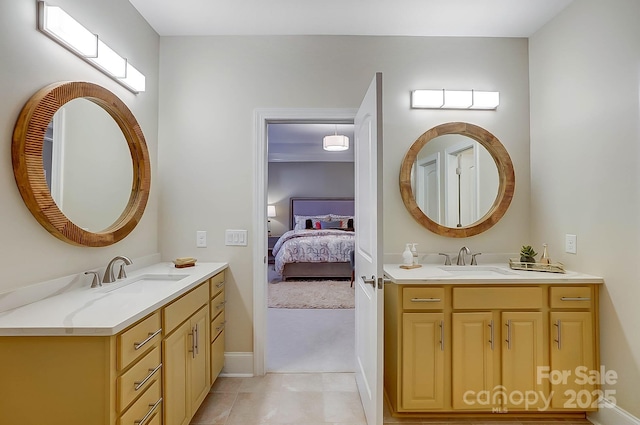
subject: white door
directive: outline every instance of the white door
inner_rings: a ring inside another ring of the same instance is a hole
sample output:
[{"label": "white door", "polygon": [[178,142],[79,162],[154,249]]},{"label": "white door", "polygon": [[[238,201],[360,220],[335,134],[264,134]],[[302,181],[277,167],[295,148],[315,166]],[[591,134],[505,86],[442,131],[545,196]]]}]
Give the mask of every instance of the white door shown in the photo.
[{"label": "white door", "polygon": [[368,425],[383,425],[383,311],[382,216],[382,74],[377,72],[370,86],[355,117],[355,217],[356,239],[355,244],[356,256],[355,279],[356,371],[356,378]]}]

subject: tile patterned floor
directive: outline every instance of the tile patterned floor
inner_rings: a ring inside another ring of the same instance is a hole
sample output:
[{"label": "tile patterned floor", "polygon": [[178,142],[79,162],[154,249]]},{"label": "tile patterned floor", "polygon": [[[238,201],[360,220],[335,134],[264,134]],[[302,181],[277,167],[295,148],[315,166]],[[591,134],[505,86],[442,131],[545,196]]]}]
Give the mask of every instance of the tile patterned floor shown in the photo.
[{"label": "tile patterned floor", "polygon": [[[354,373],[306,373],[304,374],[268,374],[262,377],[240,378],[218,378],[207,397],[191,422],[191,425],[255,425],[259,424],[278,425],[366,425],[365,419],[356,386]],[[409,423],[415,425],[589,425],[589,421],[569,420],[547,421],[521,419],[488,421],[469,418],[462,421],[444,420],[404,419],[394,418],[385,412],[384,425]]]}]

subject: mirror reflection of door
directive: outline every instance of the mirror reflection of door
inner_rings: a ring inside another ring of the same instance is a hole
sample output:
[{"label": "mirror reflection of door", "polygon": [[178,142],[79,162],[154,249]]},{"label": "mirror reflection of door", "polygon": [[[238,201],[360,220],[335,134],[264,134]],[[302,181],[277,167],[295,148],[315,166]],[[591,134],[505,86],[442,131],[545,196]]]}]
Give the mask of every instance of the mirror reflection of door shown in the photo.
[{"label": "mirror reflection of door", "polygon": [[63,207],[63,180],[64,140],[63,136],[64,132],[64,109],[60,109],[54,116],[52,120],[47,127],[43,145],[43,163],[46,182],[52,197],[61,210]]},{"label": "mirror reflection of door", "polygon": [[478,179],[477,152],[475,148],[475,143],[470,143],[463,145],[456,145],[446,150],[447,160],[446,186],[447,188],[446,212],[445,214],[446,218],[445,225],[449,227],[459,227],[466,226],[479,220],[478,209]]},{"label": "mirror reflection of door", "polygon": [[440,221],[441,212],[440,195],[440,156],[438,152],[423,158],[418,158],[417,167],[416,201],[421,210],[425,212],[430,217],[436,221]]}]

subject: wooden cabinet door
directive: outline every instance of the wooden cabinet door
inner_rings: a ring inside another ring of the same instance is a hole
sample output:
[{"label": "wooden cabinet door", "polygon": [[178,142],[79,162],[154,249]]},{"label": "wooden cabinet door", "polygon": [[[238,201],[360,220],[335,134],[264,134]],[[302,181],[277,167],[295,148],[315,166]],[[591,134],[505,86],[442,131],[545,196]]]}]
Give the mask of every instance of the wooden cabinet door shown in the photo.
[{"label": "wooden cabinet door", "polygon": [[[596,386],[583,377],[596,368],[594,350],[593,316],[591,312],[550,312],[550,333],[551,344],[550,355],[550,368],[554,374],[561,373],[567,375],[566,379],[555,378],[551,383],[551,388],[553,392],[552,407],[558,409],[593,410],[597,407],[596,398],[593,394]],[[576,397],[582,394],[583,395],[588,393],[589,397]],[[578,370],[579,376],[575,375]]]},{"label": "wooden cabinet door", "polygon": [[188,394],[187,379],[189,363],[188,354],[191,343],[189,335],[190,331],[190,322],[187,321],[180,326],[169,336],[163,341],[163,375],[164,397],[163,403],[164,409],[164,425],[188,425],[191,418],[190,410],[191,406],[187,401]]},{"label": "wooden cabinet door", "polygon": [[444,328],[444,313],[403,313],[402,318],[403,323],[402,374],[402,396],[401,404],[403,409],[442,409],[444,405],[444,357],[445,353]]},{"label": "wooden cabinet door", "polygon": [[543,312],[502,312],[502,384],[504,388],[503,407],[509,410],[535,409],[544,406],[544,399],[539,395],[544,394],[546,399],[547,390],[548,386],[542,380],[538,379],[538,367],[546,364],[545,359]]},{"label": "wooden cabinet door", "polygon": [[209,352],[207,332],[209,322],[208,317],[208,306],[204,306],[190,318],[190,338],[196,338],[191,343],[188,354],[190,367],[190,399],[191,415],[195,413],[209,391],[209,373],[208,375],[209,360],[207,355]]},{"label": "wooden cabinet door", "polygon": [[496,384],[494,374],[495,350],[500,350],[499,337],[499,331],[495,326],[492,312],[464,312],[452,314],[452,403],[454,409],[467,410],[485,410],[500,407],[488,395],[492,393]]}]

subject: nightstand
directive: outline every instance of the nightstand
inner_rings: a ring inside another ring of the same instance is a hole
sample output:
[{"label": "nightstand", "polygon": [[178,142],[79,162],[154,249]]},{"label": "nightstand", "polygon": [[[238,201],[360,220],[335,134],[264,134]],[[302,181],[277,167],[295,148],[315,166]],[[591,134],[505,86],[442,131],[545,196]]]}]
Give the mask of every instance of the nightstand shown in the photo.
[{"label": "nightstand", "polygon": [[281,236],[268,236],[268,264],[273,264],[275,263],[275,259],[272,253],[273,248],[280,237]]}]

